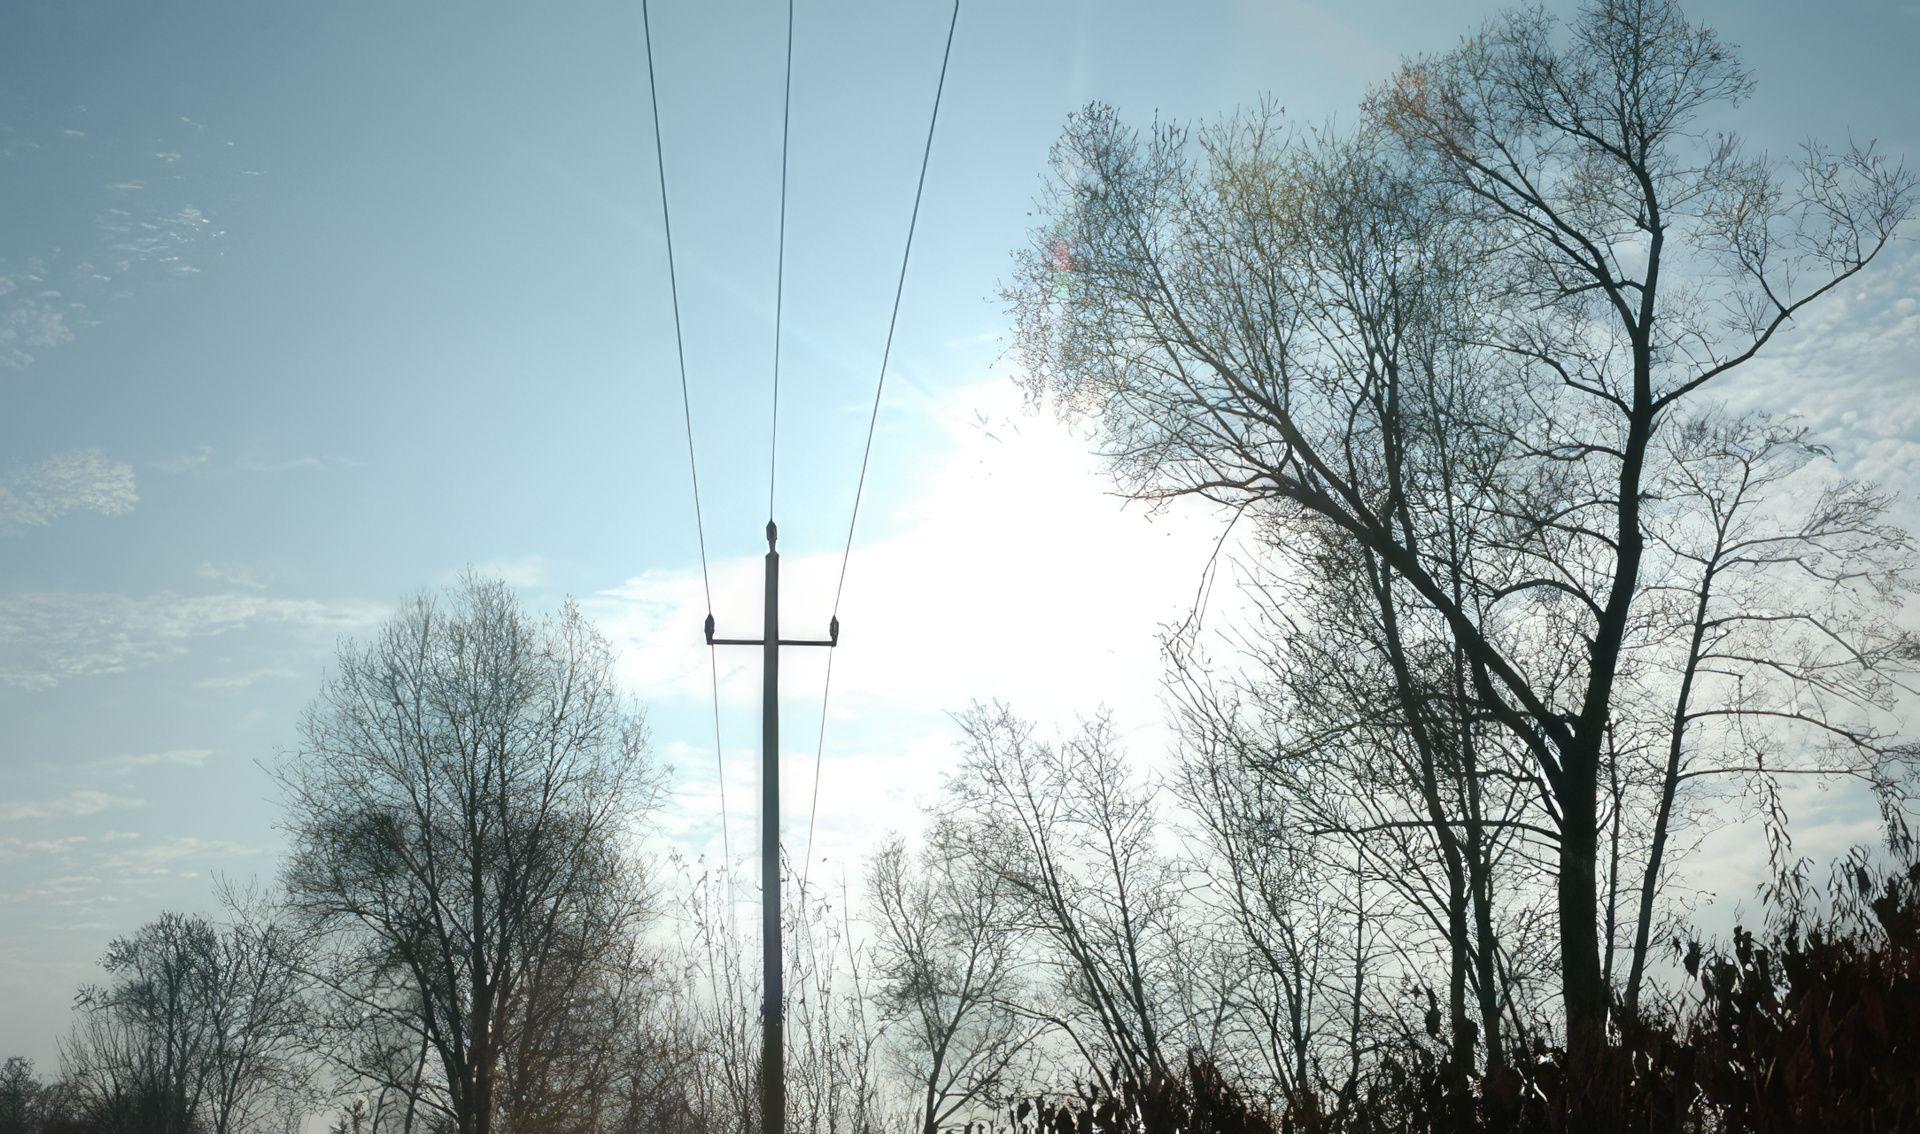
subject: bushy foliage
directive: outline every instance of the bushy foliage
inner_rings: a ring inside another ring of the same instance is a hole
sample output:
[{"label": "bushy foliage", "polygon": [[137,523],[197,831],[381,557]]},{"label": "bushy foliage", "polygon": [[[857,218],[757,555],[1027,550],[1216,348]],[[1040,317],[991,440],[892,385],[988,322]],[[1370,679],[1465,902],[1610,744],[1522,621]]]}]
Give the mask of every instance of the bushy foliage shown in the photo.
[{"label": "bushy foliage", "polygon": [[1903,874],[1876,877],[1864,867],[1853,866],[1854,917],[1818,925],[1803,934],[1789,930],[1763,941],[1743,930],[1735,930],[1732,952],[1694,966],[1704,998],[1688,1029],[1699,1087],[1708,1105],[1733,1129],[1758,1131],[1888,1131],[1920,1128],[1920,864]]}]

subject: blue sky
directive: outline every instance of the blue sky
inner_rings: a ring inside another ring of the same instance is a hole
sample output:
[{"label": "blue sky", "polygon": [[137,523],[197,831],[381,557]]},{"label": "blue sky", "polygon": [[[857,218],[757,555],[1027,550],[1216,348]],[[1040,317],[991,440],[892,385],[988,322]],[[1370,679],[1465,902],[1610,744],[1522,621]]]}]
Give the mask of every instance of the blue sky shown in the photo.
[{"label": "blue sky", "polygon": [[[277,837],[265,762],[285,747],[339,637],[366,630],[404,596],[475,566],[505,574],[537,605],[576,595],[615,638],[681,786],[665,838],[695,855],[717,851],[719,826],[694,543],[637,3],[18,3],[0,12],[0,1052],[50,1058],[71,996],[106,940],[167,907],[209,907],[211,874],[270,874]],[[998,287],[1063,115],[1093,97],[1142,118],[1210,116],[1270,95],[1307,123],[1342,114],[1404,54],[1445,49],[1495,4],[1024,3],[972,0],[962,11],[848,588],[820,815],[820,852],[833,868],[912,815],[951,752],[945,712],[994,694],[1058,718],[1108,701],[1147,747],[1156,737],[1154,628],[1190,601],[1211,518],[1122,511],[1070,435],[1022,411],[1008,381]],[[779,491],[790,628],[825,622],[947,18],[944,3],[801,2],[795,40]],[[659,0],[654,37],[710,555],[722,626],[755,623],[765,492],[785,6]],[[1743,51],[1761,86],[1731,123],[1769,148],[1851,133],[1920,154],[1920,11],[1912,3],[1694,5]],[[1920,442],[1916,260],[1909,244],[1794,335],[1730,399],[1809,415],[1851,465],[1913,495]],[[757,669],[745,656],[725,658],[723,719],[734,847],[753,846]],[[819,703],[819,658],[797,654],[787,665],[790,840],[803,832]]]}]

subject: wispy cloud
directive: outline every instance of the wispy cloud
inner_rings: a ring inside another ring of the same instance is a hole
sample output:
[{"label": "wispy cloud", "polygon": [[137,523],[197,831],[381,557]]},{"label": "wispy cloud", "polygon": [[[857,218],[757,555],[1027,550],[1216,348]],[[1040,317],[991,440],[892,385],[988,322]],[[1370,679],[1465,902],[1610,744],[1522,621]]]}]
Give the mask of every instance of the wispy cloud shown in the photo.
[{"label": "wispy cloud", "polygon": [[24,886],[10,888],[0,894],[0,902],[19,904],[34,902],[57,907],[91,909],[118,904],[124,900],[122,895],[105,893],[104,880],[100,875],[84,873],[63,873],[54,875],[37,875]]},{"label": "wispy cloud", "polygon": [[210,749],[173,749],[162,751],[109,757],[96,762],[98,767],[123,770],[163,767],[203,768],[212,753]]},{"label": "wispy cloud", "polygon": [[150,462],[152,467],[159,471],[172,474],[182,473],[207,465],[211,458],[212,452],[210,447],[204,445],[182,454]]},{"label": "wispy cloud", "polygon": [[511,558],[491,560],[471,565],[461,571],[449,573],[450,580],[458,577],[469,570],[481,576],[499,579],[511,587],[526,588],[535,588],[547,586],[551,579],[551,562],[543,556],[532,555]]},{"label": "wispy cloud", "polygon": [[213,691],[230,692],[248,688],[264,680],[292,678],[299,675],[294,670],[278,667],[269,667],[203,679],[196,683],[197,687]]},{"label": "wispy cloud", "polygon": [[269,474],[340,471],[365,467],[365,462],[351,458],[332,454],[283,457],[257,454],[244,455],[214,464],[212,447],[202,445],[187,451],[148,462],[149,467],[159,472],[178,474],[197,471]]},{"label": "wispy cloud", "polygon": [[78,306],[64,298],[62,292],[48,285],[43,263],[30,260],[24,268],[12,272],[0,271],[0,368],[23,369],[35,360],[34,351],[58,346],[73,340],[75,334],[67,316]]},{"label": "wispy cloud", "polygon": [[84,449],[58,454],[9,473],[0,483],[0,536],[16,535],[27,530],[48,525],[68,512],[89,511],[109,516],[130,512],[138,500],[132,465],[112,460],[96,449]]},{"label": "wispy cloud", "polygon": [[1878,481],[1907,497],[1899,517],[1909,524],[1920,518],[1913,498],[1920,493],[1920,361],[1920,246],[1910,242],[1888,248],[1874,264],[1795,320],[1755,361],[1732,375],[1718,393],[1738,409],[1797,414],[1812,428],[1816,439],[1833,447],[1836,459],[1849,475]]},{"label": "wispy cloud", "polygon": [[204,869],[184,871],[179,868],[188,863],[215,863],[230,867],[237,862],[265,853],[262,848],[229,841],[204,839],[192,836],[179,836],[136,845],[103,856],[100,865],[115,876],[122,878],[148,878],[173,874],[195,875],[205,873]]},{"label": "wispy cloud", "polygon": [[305,456],[282,459],[270,459],[243,457],[235,462],[235,467],[243,471],[265,473],[276,473],[296,471],[324,471],[350,469],[364,467],[364,462],[340,456],[328,455],[324,456]]},{"label": "wispy cloud", "polygon": [[114,795],[94,790],[74,790],[63,796],[40,800],[25,800],[0,803],[0,822],[41,821],[81,817],[108,811],[136,808],[145,805],[142,799]]},{"label": "wispy cloud", "polygon": [[188,835],[158,837],[118,833],[118,837],[69,835],[38,838],[0,836],[0,868],[12,866],[11,870],[0,870],[0,905],[36,905],[64,911],[63,921],[79,910],[106,910],[136,902],[150,910],[154,883],[163,879],[203,877],[217,869],[242,868],[268,852],[260,845]]},{"label": "wispy cloud", "polygon": [[197,577],[235,587],[252,590],[264,589],[265,585],[258,577],[252,569],[244,565],[203,562],[196,570]]},{"label": "wispy cloud", "polygon": [[63,183],[22,197],[25,208],[41,200],[60,202],[57,209],[9,218],[44,243],[20,260],[0,259],[0,369],[28,369],[42,352],[73,341],[78,330],[98,321],[100,314],[151,284],[198,273],[197,262],[225,232],[216,221],[235,181],[232,152],[222,139],[208,137],[198,123],[166,120],[157,129],[96,134],[73,128],[47,132],[43,141],[9,129],[0,134],[0,161],[23,160],[17,175],[32,180],[69,167],[67,163],[31,163],[33,156],[53,145],[85,158],[98,177],[82,185]]},{"label": "wispy cloud", "polygon": [[263,624],[318,633],[330,637],[365,629],[384,615],[384,608],[367,602],[276,598],[250,592],[230,592],[199,596],[183,596],[165,592],[149,596],[70,592],[25,592],[0,596],[0,683],[28,689],[46,689],[67,680],[121,672],[185,653],[193,642]]},{"label": "wispy cloud", "polygon": [[0,866],[16,862],[49,858],[66,855],[89,842],[89,835],[66,835],[40,838],[25,838],[17,836],[0,836]]}]

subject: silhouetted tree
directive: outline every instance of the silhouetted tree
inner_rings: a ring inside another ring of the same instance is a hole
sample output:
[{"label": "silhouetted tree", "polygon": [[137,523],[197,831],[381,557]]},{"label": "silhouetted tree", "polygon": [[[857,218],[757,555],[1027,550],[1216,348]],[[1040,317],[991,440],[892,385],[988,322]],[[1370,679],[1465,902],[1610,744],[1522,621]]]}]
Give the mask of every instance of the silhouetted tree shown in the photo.
[{"label": "silhouetted tree", "polygon": [[0,1064],[0,1134],[39,1134],[40,1098],[43,1088],[34,1071],[33,1062],[27,1058],[15,1056]]},{"label": "silhouetted tree", "polygon": [[347,643],[302,724],[302,745],[279,769],[293,847],[282,873],[286,896],[320,953],[313,970],[329,995],[322,1047],[351,1052],[348,1039],[373,1037],[380,1059],[355,1061],[346,1070],[402,1091],[464,1134],[488,1134],[502,1101],[502,1075],[508,1052],[540,1025],[561,989],[542,986],[547,973],[577,973],[601,950],[623,948],[648,908],[642,875],[627,846],[632,823],[653,805],[657,784],[641,715],[617,686],[608,645],[571,603],[546,620],[527,616],[504,583],[468,577],[450,595],[418,597],[366,644]]},{"label": "silhouetted tree", "polygon": [[103,1132],[242,1134],[270,1127],[301,1106],[306,1075],[296,1047],[306,1018],[299,994],[299,957],[294,939],[261,905],[240,903],[232,923],[220,926],[202,917],[168,913],[129,936],[113,940],[101,961],[109,982],[81,990],[77,1003],[80,1018],[62,1050],[63,1068],[82,1116]]},{"label": "silhouetted tree", "polygon": [[1165,1071],[1188,1047],[1209,1042],[1215,1014],[1193,1000],[1181,913],[1186,893],[1169,845],[1158,841],[1156,794],[1129,766],[1109,718],[1098,714],[1061,742],[1046,741],[1005,705],[977,705],[959,717],[964,737],[961,763],[947,780],[940,809],[952,819],[941,854],[971,858],[972,867],[1008,885],[1012,899],[1006,924],[1029,939],[1033,961],[1052,976],[1049,992],[1019,1006],[1080,1057],[1079,1073],[1101,1080],[1143,1081]]},{"label": "silhouetted tree", "polygon": [[1035,1026],[1011,1008],[1024,994],[1020,934],[1014,929],[1016,897],[1008,880],[985,871],[969,856],[951,853],[963,841],[938,826],[916,853],[898,836],[884,844],[866,864],[868,919],[873,923],[875,991],[879,1009],[890,1023],[897,1070],[916,1093],[921,1134],[936,1134],[954,1121],[999,1101],[1008,1084],[1026,1067],[1017,1064],[1031,1043]]},{"label": "silhouetted tree", "polygon": [[[1756,356],[1791,318],[1873,261],[1911,209],[1914,179],[1864,147],[1836,155],[1813,145],[1796,167],[1745,154],[1706,115],[1746,94],[1750,81],[1724,43],[1662,0],[1599,0],[1563,27],[1538,10],[1500,17],[1448,54],[1410,64],[1371,97],[1355,134],[1289,143],[1262,114],[1189,135],[1164,126],[1142,139],[1102,106],[1072,117],[1057,148],[1046,218],[1011,287],[1030,387],[1100,425],[1122,486],[1142,498],[1194,494],[1337,534],[1460,655],[1476,717],[1525,756],[1550,808],[1559,992],[1574,1081],[1588,1082],[1603,1059],[1611,995],[1601,943],[1603,809],[1623,675],[1648,592],[1649,496],[1656,482],[1656,440],[1706,390]],[[1452,553],[1444,516],[1463,499],[1498,537],[1470,560]],[[1462,497],[1451,473],[1467,468],[1433,443],[1441,435],[1473,443],[1475,496]],[[1359,152],[1330,182],[1315,167],[1329,147]]]}]

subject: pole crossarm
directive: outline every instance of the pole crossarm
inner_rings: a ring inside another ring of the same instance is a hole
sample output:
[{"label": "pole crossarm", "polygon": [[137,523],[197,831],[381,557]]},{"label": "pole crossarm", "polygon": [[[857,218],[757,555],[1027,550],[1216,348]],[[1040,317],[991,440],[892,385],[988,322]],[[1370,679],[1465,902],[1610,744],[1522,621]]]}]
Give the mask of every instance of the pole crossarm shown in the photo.
[{"label": "pole crossarm", "polygon": [[[831,630],[833,636],[829,639],[818,640],[796,639],[778,639],[775,644],[781,646],[837,647],[837,618]],[[737,639],[715,638],[709,628],[707,642],[711,646],[765,646],[765,639]]]},{"label": "pole crossarm", "polygon": [[[716,638],[716,620],[710,612],[704,623],[705,641],[710,646],[743,646],[766,647],[767,638]],[[776,638],[774,643],[779,646],[837,647],[840,630],[839,620],[837,615],[830,618],[828,639],[798,639]],[[770,549],[774,543],[774,537],[769,535]],[[773,530],[771,522],[768,529]]]}]

